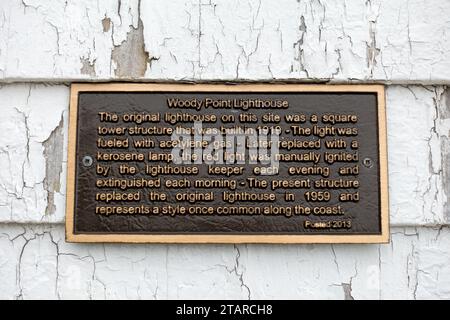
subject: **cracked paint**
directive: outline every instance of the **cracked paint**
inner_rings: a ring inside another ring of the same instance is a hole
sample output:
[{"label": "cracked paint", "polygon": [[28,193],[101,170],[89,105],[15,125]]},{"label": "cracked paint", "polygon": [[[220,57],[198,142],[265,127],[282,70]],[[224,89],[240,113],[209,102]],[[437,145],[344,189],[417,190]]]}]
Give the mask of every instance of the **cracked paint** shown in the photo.
[{"label": "cracked paint", "polygon": [[[190,299],[212,297],[224,299],[240,299],[244,298],[261,299],[306,299],[311,297],[329,299],[392,299],[413,298],[422,299],[437,298],[450,299],[448,288],[450,269],[450,252],[447,244],[450,239],[449,227],[435,228],[393,228],[391,245],[367,245],[363,248],[355,245],[337,245],[336,250],[336,260],[331,254],[330,245],[281,246],[277,245],[141,245],[87,244],[83,246],[65,243],[63,226],[38,225],[0,224],[0,274],[3,280],[0,299],[109,299]],[[372,272],[380,283],[379,287],[371,287],[370,279]],[[333,271],[335,262],[339,265],[340,273]],[[163,258],[168,251],[167,259]]]},{"label": "cracked paint", "polygon": [[234,250],[235,248],[236,252],[235,264],[231,272],[235,273],[238,278],[242,288],[245,288],[248,294],[247,298],[250,300],[252,299],[251,295],[251,291],[249,287],[244,281],[244,271],[237,271],[240,269],[242,270],[242,266],[240,264],[240,257],[241,255],[239,247],[240,246],[234,245]]},{"label": "cracked paint", "polygon": [[[302,299],[313,298],[336,299],[450,299],[450,252],[448,246],[450,239],[450,92],[448,88],[450,64],[449,2],[408,0],[390,1],[375,0],[334,2],[324,1],[199,0],[163,2],[127,0],[76,3],[64,1],[13,0],[0,2],[0,127],[3,133],[0,137],[0,298],[9,299],[186,299],[210,297],[228,299]],[[69,89],[64,83],[76,80],[112,80],[116,79],[202,81],[206,80],[315,81],[337,83],[386,82],[388,133],[390,217],[393,241],[387,245],[291,245],[165,245],[69,244],[64,241],[65,186]]]},{"label": "cracked paint", "polygon": [[447,88],[440,86],[391,86],[387,87],[390,191],[392,231],[392,242],[388,245],[305,245],[301,246],[225,245],[202,246],[178,245],[117,245],[111,244],[77,245],[64,242],[64,171],[67,129],[63,114],[67,112],[68,88],[64,86],[9,84],[0,87],[0,106],[3,112],[0,127],[10,135],[0,135],[0,217],[4,223],[0,223],[0,275],[3,280],[0,297],[10,299],[51,298],[60,299],[127,299],[131,298],[174,299],[211,296],[224,299],[295,298],[301,299],[315,297],[328,299],[407,298],[411,299],[450,298],[448,288],[450,231],[447,225],[446,170],[448,163],[447,141],[449,132]]},{"label": "cracked paint", "polygon": [[28,85],[21,84],[17,85],[5,86],[0,88],[0,106],[3,115],[0,121],[0,126],[5,134],[0,135],[0,161],[1,165],[0,176],[0,222],[49,222],[60,221],[64,218],[65,190],[65,160],[67,123],[62,121],[64,112],[67,108],[69,89],[63,86]]},{"label": "cracked paint", "polygon": [[42,143],[44,147],[44,156],[46,160],[46,164],[45,177],[43,182],[44,184],[44,189],[47,190],[47,204],[45,212],[46,215],[50,215],[56,213],[56,207],[54,201],[54,194],[61,192],[61,182],[60,184],[63,162],[63,144],[64,140],[63,127],[64,122],[62,116],[60,122],[58,125],[51,133],[49,137]]},{"label": "cracked paint", "polygon": [[375,10],[371,0],[366,0],[366,4],[368,8],[369,33],[369,40],[367,43],[367,50],[366,54],[367,58],[367,68],[369,69],[370,77],[371,78],[373,77],[373,73],[377,63],[377,57],[380,53],[380,49],[377,45],[377,31],[376,33],[379,6]]},{"label": "cracked paint", "polygon": [[[130,24],[130,29],[125,38],[120,44],[115,45],[111,53],[111,60],[116,66],[114,72],[117,77],[122,78],[139,78],[144,76],[148,67],[153,60],[157,60],[157,58],[151,57],[146,49],[144,38],[144,27],[140,15],[140,0],[137,5],[138,9],[138,21],[137,28]],[[121,4],[119,0],[118,12],[120,12]]]},{"label": "cracked paint", "polygon": [[[289,80],[345,82],[384,81],[400,84],[447,84],[450,65],[449,23],[446,18],[450,11],[450,3],[437,0],[427,1],[403,0],[395,1],[371,0],[356,2],[336,2],[309,0],[272,2],[256,0],[238,1],[194,1],[178,0],[171,3],[155,3],[139,0],[76,3],[64,2],[49,3],[42,0],[11,0],[0,5],[0,52],[0,76],[7,81],[17,81],[26,77],[27,81],[61,81],[84,79],[106,80],[133,77],[152,80],[274,80]],[[95,74],[83,69],[82,59],[89,59],[91,65],[95,59]],[[127,58],[127,54],[137,59],[134,67]],[[149,68],[153,56],[159,61]],[[137,46],[130,45],[130,39],[135,39]],[[131,73],[125,73],[130,66]]]},{"label": "cracked paint", "polygon": [[449,123],[442,119],[439,110],[444,107],[442,96],[445,87],[419,86],[396,86],[388,89],[387,94],[388,116],[388,141],[389,173],[390,207],[391,223],[397,226],[401,220],[403,225],[413,226],[418,225],[426,225],[435,226],[446,223],[445,205],[447,196],[444,191],[445,181],[442,168],[446,163],[442,156],[441,150],[449,130]]},{"label": "cracked paint", "polygon": [[442,176],[443,192],[445,196],[444,213],[447,224],[450,222],[450,89],[446,86],[443,91],[440,92],[439,99],[437,100],[438,104],[439,116],[439,138],[441,146],[441,169],[440,173]]},{"label": "cracked paint", "polygon": [[132,78],[144,76],[148,66],[151,61],[147,50],[146,52],[143,35],[143,25],[141,20],[139,20],[138,28],[131,27],[126,39],[119,45],[115,46],[112,52],[112,60],[117,66],[115,70],[115,75],[121,78]]},{"label": "cracked paint", "polygon": [[[0,172],[0,221],[9,222],[49,222],[60,223],[64,222],[65,194],[65,169],[67,123],[62,121],[64,112],[68,109],[68,88],[64,86],[10,84],[0,88],[0,106],[3,111],[3,116],[0,120],[0,126],[12,134],[0,136],[0,162],[3,168]],[[448,181],[449,155],[448,137],[450,129],[447,107],[448,101],[446,97],[448,89],[442,86],[394,86],[387,87],[388,150],[390,190],[390,218],[392,226],[412,226],[419,225],[436,226],[447,223],[449,214],[448,203],[449,186]]]}]

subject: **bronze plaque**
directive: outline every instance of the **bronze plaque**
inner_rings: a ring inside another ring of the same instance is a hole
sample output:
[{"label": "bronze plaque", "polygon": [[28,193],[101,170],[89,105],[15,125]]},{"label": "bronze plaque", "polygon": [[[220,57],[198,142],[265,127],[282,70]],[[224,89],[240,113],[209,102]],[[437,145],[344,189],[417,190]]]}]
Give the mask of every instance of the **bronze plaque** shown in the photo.
[{"label": "bronze plaque", "polygon": [[387,179],[386,132],[384,87],[380,85],[215,84],[73,84],[71,90],[68,167],[66,233],[69,242],[251,243],[380,243],[389,241]]}]

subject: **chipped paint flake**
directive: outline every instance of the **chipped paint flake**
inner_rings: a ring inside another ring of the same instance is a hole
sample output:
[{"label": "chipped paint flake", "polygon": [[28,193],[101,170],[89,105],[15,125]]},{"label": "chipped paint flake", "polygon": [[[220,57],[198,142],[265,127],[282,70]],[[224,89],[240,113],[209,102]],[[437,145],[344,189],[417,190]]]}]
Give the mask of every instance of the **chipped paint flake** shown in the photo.
[{"label": "chipped paint flake", "polygon": [[80,60],[82,64],[82,66],[80,70],[82,74],[87,75],[94,77],[96,76],[95,65],[95,61],[91,63],[88,59],[81,58]]},{"label": "chipped paint flake", "polygon": [[44,147],[44,156],[46,160],[46,164],[45,177],[43,182],[44,188],[47,192],[47,205],[45,211],[45,215],[50,215],[55,213],[56,209],[54,198],[55,193],[59,193],[61,190],[61,182],[60,184],[63,162],[63,152],[64,150],[63,145],[64,139],[63,126],[64,122],[62,117],[61,120],[57,127],[53,130],[48,138],[42,143]]},{"label": "chipped paint flake", "polygon": [[[361,1],[319,1],[315,0],[295,1],[288,0],[272,1],[249,0],[245,1],[185,1],[157,2],[133,0],[121,1],[78,2],[28,0],[24,1],[1,1],[0,9],[0,77],[8,81],[61,81],[85,79],[108,80],[126,78],[150,80],[232,80],[236,79],[263,80],[281,79],[290,80],[345,82],[384,81],[400,84],[410,83],[435,85],[448,83],[450,66],[449,16],[450,2],[437,0],[425,1],[400,0],[396,1],[371,0]],[[87,57],[91,64],[95,59],[95,74],[80,66],[80,60]],[[149,64],[153,57],[160,59],[150,69]]]},{"label": "chipped paint flake", "polygon": [[102,19],[103,32],[108,32],[110,30],[111,26],[111,19],[107,17],[103,18],[105,19]]},{"label": "chipped paint flake", "polygon": [[138,78],[144,76],[150,61],[149,54],[145,47],[143,31],[143,25],[141,20],[139,20],[138,28],[131,27],[130,31],[128,32],[127,37],[120,45],[114,46],[112,53],[112,61],[116,64],[115,75],[120,78]]}]

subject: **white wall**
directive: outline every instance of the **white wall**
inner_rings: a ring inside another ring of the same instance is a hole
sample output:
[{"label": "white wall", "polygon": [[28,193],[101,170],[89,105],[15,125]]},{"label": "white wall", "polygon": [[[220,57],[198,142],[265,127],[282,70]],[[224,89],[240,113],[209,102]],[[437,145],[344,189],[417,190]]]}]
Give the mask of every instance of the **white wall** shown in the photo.
[{"label": "white wall", "polygon": [[[449,164],[450,160],[450,90],[446,87],[450,82],[450,1],[301,0],[231,1],[224,0],[126,1],[1,0],[0,5],[0,298],[149,298],[338,298],[450,298]],[[147,81],[199,80],[327,81],[335,83],[385,83],[387,99],[390,209],[392,240],[388,245],[108,245],[68,244],[64,241],[64,220],[68,99],[70,81],[99,81],[122,80]]]}]

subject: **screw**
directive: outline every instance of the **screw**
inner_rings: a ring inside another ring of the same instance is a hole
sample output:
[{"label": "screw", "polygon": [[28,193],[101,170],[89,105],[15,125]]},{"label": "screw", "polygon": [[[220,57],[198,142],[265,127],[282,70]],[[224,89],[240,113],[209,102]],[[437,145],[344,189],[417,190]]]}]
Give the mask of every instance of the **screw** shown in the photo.
[{"label": "screw", "polygon": [[91,156],[90,156],[87,155],[82,158],[82,162],[83,166],[88,167],[92,166],[93,162],[93,160]]},{"label": "screw", "polygon": [[363,165],[368,168],[369,168],[373,167],[374,163],[373,165],[373,160],[370,158],[367,157],[363,159]]}]

